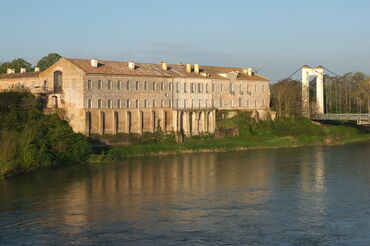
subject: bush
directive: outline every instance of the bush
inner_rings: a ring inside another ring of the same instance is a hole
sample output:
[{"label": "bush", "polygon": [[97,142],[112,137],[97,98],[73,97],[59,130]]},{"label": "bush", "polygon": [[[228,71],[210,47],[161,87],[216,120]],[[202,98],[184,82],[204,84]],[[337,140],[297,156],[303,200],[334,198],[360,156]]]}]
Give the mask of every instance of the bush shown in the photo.
[{"label": "bush", "polygon": [[23,88],[13,88],[10,90],[0,93],[0,177],[17,173],[25,173],[41,167],[49,167],[56,163],[69,162],[83,162],[87,160],[91,152],[91,146],[85,137],[81,134],[75,134],[67,122],[60,119],[56,114],[50,115],[44,115],[40,109],[40,104],[33,94]]}]

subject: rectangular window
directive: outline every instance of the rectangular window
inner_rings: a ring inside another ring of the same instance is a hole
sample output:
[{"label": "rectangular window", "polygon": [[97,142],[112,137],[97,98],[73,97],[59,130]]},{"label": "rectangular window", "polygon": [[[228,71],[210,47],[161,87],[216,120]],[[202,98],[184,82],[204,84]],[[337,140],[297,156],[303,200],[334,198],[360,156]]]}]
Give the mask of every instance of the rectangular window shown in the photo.
[{"label": "rectangular window", "polygon": [[161,82],[161,91],[164,91],[164,82]]},{"label": "rectangular window", "polygon": [[153,91],[156,91],[156,82],[153,82]]},{"label": "rectangular window", "polygon": [[153,108],[157,107],[156,106],[156,101],[157,100],[153,99]]},{"label": "rectangular window", "polygon": [[88,108],[91,109],[92,107],[92,100],[90,99],[88,99]]},{"label": "rectangular window", "polygon": [[221,92],[223,92],[223,84],[221,82]]},{"label": "rectangular window", "polygon": [[209,85],[210,84],[206,83],[206,93],[209,93]]},{"label": "rectangular window", "polygon": [[122,108],[122,104],[120,99],[118,99],[117,102],[117,108]]},{"label": "rectangular window", "polygon": [[198,93],[199,93],[203,92],[201,90],[201,85],[202,84],[198,83]]},{"label": "rectangular window", "polygon": [[176,92],[179,92],[179,82],[176,82]]},{"label": "rectangular window", "polygon": [[140,82],[138,81],[136,81],[136,87],[135,87],[138,92],[140,86]]},{"label": "rectangular window", "polygon": [[108,108],[112,108],[112,100],[110,99],[108,99]]},{"label": "rectangular window", "polygon": [[113,89],[112,85],[112,81],[110,80],[108,80],[108,90],[112,90]]},{"label": "rectangular window", "polygon": [[144,90],[147,91],[148,89],[148,82],[146,80],[144,83]]},{"label": "rectangular window", "polygon": [[215,90],[215,85],[216,84],[212,83],[212,91],[214,94]]},{"label": "rectangular window", "polygon": [[131,100],[127,99],[126,106],[128,108],[130,108],[130,101]]},{"label": "rectangular window", "polygon": [[121,81],[117,81],[117,90],[121,90]]},{"label": "rectangular window", "polygon": [[194,87],[194,83],[189,84],[191,85],[191,93],[194,93],[195,92]]},{"label": "rectangular window", "polygon": [[103,85],[102,80],[98,80],[98,90],[102,90],[103,89]]},{"label": "rectangular window", "polygon": [[184,93],[188,92],[187,91],[187,85],[185,81],[183,85],[184,87]]},{"label": "rectangular window", "polygon": [[88,80],[87,86],[88,88],[88,90],[92,90],[92,80]]},{"label": "rectangular window", "polygon": [[170,82],[169,85],[169,91],[172,91],[172,82]]}]

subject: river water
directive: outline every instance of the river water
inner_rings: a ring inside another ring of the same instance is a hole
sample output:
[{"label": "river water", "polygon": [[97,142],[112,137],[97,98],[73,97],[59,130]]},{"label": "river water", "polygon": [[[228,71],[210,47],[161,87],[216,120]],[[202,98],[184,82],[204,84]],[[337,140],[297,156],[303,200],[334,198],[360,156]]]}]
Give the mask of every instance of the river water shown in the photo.
[{"label": "river water", "polygon": [[285,149],[239,151],[219,153],[203,153],[142,158],[113,164],[74,166],[45,171],[0,181],[0,245],[277,245],[370,245],[370,142],[343,146],[326,146]]}]

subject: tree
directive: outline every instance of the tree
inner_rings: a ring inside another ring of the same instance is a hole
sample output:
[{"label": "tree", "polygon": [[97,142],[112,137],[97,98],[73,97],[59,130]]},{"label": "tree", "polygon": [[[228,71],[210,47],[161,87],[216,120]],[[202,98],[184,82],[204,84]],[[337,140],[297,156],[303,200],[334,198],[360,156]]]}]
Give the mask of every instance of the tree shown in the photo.
[{"label": "tree", "polygon": [[0,65],[0,73],[2,74],[7,72],[7,68],[10,68],[15,69],[16,72],[20,72],[21,67],[22,68],[26,68],[26,71],[30,71],[32,66],[30,63],[21,58],[16,58],[18,59],[15,59],[10,62],[5,62]]},{"label": "tree", "polygon": [[287,117],[301,114],[301,103],[302,99],[301,88],[301,83],[298,81],[290,79],[283,79],[274,84],[271,85],[271,99],[272,109],[277,112],[278,117]]},{"label": "tree", "polygon": [[42,71],[46,70],[49,67],[59,60],[62,57],[59,54],[55,53],[51,53],[49,54],[38,61],[37,65],[40,69]]}]

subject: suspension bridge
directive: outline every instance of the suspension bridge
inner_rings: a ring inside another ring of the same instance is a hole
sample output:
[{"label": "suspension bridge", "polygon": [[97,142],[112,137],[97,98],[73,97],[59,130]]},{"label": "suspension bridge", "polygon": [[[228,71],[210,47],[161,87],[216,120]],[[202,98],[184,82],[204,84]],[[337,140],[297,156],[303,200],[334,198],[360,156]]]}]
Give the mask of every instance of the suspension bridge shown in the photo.
[{"label": "suspension bridge", "polygon": [[[304,65],[287,78],[289,79],[301,70],[302,94],[302,114],[306,117],[316,121],[342,120],[355,121],[359,124],[370,124],[370,82],[368,78],[357,78],[355,73],[354,77],[346,78],[346,75],[341,76],[322,66],[315,67],[311,67]],[[317,80],[311,80],[312,76]]]}]

